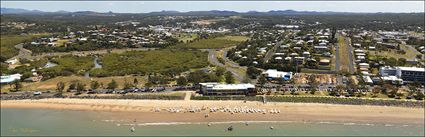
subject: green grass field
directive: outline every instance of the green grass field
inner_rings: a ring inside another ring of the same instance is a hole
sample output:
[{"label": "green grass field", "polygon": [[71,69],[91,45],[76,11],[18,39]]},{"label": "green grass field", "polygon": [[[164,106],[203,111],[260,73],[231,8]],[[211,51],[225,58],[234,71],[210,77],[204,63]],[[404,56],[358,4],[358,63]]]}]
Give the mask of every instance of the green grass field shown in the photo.
[{"label": "green grass field", "polygon": [[403,44],[401,44],[400,47],[403,50],[407,52],[405,54],[401,54],[397,53],[397,51],[393,49],[391,49],[388,51],[368,51],[369,55],[373,56],[377,56],[390,58],[392,57],[396,59],[403,58],[410,60],[416,58],[417,53],[416,53],[414,48],[410,48]]},{"label": "green grass field", "polygon": [[198,35],[193,33],[179,33],[181,34],[177,34],[173,36],[179,40],[179,41],[183,41],[184,43],[188,43],[186,42],[194,39],[198,37]]}]

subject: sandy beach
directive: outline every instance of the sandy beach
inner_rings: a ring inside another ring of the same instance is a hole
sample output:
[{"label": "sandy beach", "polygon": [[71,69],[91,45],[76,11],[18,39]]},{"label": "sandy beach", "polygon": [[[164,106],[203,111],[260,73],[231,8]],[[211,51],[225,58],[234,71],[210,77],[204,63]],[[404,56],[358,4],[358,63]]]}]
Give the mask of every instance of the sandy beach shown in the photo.
[{"label": "sandy beach", "polygon": [[[164,100],[118,100],[96,99],[42,99],[38,100],[5,100],[1,101],[1,108],[32,108],[49,109],[68,110],[93,111],[106,112],[104,113],[112,118],[117,118],[129,120],[135,119],[139,122],[214,122],[237,121],[286,121],[315,122],[324,121],[347,122],[376,123],[413,124],[424,124],[424,108],[418,108],[391,107],[377,106],[367,106],[345,105],[303,103],[277,103],[271,102],[264,104],[260,102],[226,101],[197,101],[191,100],[187,101],[179,100],[172,101]],[[266,110],[266,113],[254,113],[212,112],[209,111],[213,108],[252,108],[260,110]],[[186,110],[185,109],[195,108],[200,109],[199,112],[186,112],[182,111],[176,112],[169,112],[174,109]],[[270,113],[270,111],[276,111],[279,110],[279,112]]]}]

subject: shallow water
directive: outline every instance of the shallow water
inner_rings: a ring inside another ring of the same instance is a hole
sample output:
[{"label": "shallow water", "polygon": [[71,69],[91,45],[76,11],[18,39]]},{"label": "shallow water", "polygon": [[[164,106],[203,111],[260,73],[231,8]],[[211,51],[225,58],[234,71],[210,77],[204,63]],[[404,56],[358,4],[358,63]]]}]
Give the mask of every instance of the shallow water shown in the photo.
[{"label": "shallow water", "polygon": [[[337,136],[346,135],[374,135],[389,136],[412,135],[424,135],[424,125],[403,125],[385,124],[363,123],[340,123],[328,122],[306,123],[287,121],[277,122],[265,121],[249,122],[246,126],[244,121],[222,122],[212,122],[210,127],[205,123],[181,123],[177,122],[173,123],[145,123],[129,122],[121,120],[112,120],[106,117],[105,112],[80,111],[62,110],[32,109],[1,109],[1,135],[93,135],[123,135],[156,136],[161,135],[165,136],[169,135],[214,136],[222,135],[231,136],[267,136],[322,135],[333,135]],[[235,129],[232,131],[225,131],[231,124]],[[134,127],[135,132],[130,132],[130,127]],[[269,129],[272,125],[273,129]]]}]

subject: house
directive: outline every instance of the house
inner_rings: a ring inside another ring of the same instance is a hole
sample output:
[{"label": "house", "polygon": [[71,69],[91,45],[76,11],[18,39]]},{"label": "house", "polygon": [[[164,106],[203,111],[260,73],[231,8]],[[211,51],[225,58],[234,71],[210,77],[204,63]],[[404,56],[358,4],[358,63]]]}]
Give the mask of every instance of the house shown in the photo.
[{"label": "house", "polygon": [[22,76],[22,75],[18,73],[16,74],[8,75],[4,76],[0,76],[0,84],[10,83],[16,81],[16,80],[20,80]]},{"label": "house", "polygon": [[20,61],[16,58],[12,59],[10,59],[5,61],[5,63],[10,64],[8,65],[13,65],[19,62]]},{"label": "house", "polygon": [[265,75],[267,79],[272,80],[281,79],[286,80],[290,80],[292,77],[292,72],[288,72],[278,71],[275,69],[270,69],[268,70],[262,74]]},{"label": "house", "polygon": [[364,68],[368,69],[369,68],[369,64],[367,63],[360,63],[358,64],[359,68]]},{"label": "house", "polygon": [[296,64],[303,64],[304,62],[305,57],[294,57]]},{"label": "house", "polygon": [[197,84],[199,85],[200,92],[202,95],[211,96],[219,96],[238,95],[256,95],[255,87],[256,86],[248,83],[248,84],[242,83],[244,84],[226,84],[216,83],[210,82],[212,83],[201,83]]},{"label": "house", "polygon": [[365,53],[364,50],[357,49],[353,51],[356,53]]},{"label": "house", "polygon": [[314,46],[314,50],[318,53],[322,53],[328,51],[328,47],[326,46]]},{"label": "house", "polygon": [[330,64],[330,60],[328,59],[322,59],[319,61],[319,65],[329,65]]},{"label": "house", "polygon": [[360,48],[361,46],[362,45],[358,43],[354,43],[353,46],[357,48]]},{"label": "house", "polygon": [[302,53],[303,57],[309,58],[310,56],[310,52],[304,52]]}]

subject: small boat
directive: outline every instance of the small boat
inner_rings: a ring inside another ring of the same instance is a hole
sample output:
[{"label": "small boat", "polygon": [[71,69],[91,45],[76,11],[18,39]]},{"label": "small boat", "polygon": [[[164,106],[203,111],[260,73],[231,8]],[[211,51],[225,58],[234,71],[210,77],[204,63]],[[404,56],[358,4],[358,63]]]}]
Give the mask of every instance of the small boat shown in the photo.
[{"label": "small boat", "polygon": [[133,127],[131,127],[130,130],[131,132],[135,132],[135,128]]},{"label": "small boat", "polygon": [[245,125],[248,126],[249,125],[248,122],[245,122]]},{"label": "small boat", "polygon": [[208,123],[208,126],[211,126],[211,123]]},{"label": "small boat", "polygon": [[270,126],[270,129],[273,130],[275,128],[272,126]]},{"label": "small boat", "polygon": [[228,131],[232,131],[233,130],[233,126],[231,126],[227,128]]}]

